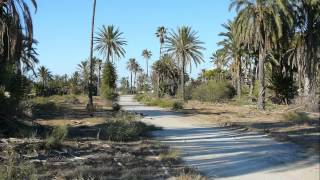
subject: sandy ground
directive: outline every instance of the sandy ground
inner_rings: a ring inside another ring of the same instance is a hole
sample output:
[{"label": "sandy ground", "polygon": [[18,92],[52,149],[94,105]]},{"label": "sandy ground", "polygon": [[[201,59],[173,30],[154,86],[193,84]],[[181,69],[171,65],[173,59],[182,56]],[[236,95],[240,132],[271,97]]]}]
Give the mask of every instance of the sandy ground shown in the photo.
[{"label": "sandy ground", "polygon": [[142,114],[146,116],[142,121],[156,125],[165,128],[161,131],[154,132],[155,137],[161,141],[179,150],[183,159],[187,165],[197,168],[202,173],[210,178],[219,179],[246,179],[301,180],[316,180],[320,179],[320,165],[318,156],[310,156],[306,154],[303,149],[292,143],[278,142],[262,134],[253,132],[245,132],[240,129],[235,128],[231,129],[222,128],[208,122],[210,115],[198,114],[186,114],[168,111],[157,107],[147,107],[135,101],[132,96],[121,96],[120,103],[125,110],[134,111]]}]

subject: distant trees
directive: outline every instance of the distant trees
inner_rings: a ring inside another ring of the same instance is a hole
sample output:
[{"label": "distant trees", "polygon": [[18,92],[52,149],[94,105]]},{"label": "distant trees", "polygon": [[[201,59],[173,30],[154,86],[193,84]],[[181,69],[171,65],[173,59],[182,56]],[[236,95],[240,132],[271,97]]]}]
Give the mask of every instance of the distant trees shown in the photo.
[{"label": "distant trees", "polygon": [[136,72],[138,68],[138,64],[135,58],[130,58],[128,62],[127,63],[127,68],[130,72],[130,89],[131,93],[134,93],[133,84],[133,73],[135,73]]}]

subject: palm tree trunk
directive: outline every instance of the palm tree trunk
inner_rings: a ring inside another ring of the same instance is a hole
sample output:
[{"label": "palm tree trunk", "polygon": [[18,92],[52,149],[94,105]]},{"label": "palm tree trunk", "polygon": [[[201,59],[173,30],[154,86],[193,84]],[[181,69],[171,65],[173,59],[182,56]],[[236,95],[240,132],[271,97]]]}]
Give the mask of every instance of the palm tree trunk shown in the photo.
[{"label": "palm tree trunk", "polygon": [[149,74],[148,71],[148,59],[146,59],[146,64],[147,66],[146,70],[147,68],[147,78]]},{"label": "palm tree trunk", "polygon": [[239,100],[241,97],[241,56],[238,55],[236,58],[236,60],[238,65],[237,72],[238,70],[237,75],[237,93]]},{"label": "palm tree trunk", "polygon": [[162,43],[160,43],[160,58],[158,59],[161,59],[162,55]]},{"label": "palm tree trunk", "polygon": [[93,46],[94,28],[95,15],[96,7],[96,0],[94,0],[93,3],[93,12],[92,17],[91,34],[90,51],[90,75],[89,84],[89,88],[88,99],[89,97],[87,108],[90,114],[93,110],[93,95],[92,90],[93,90],[92,86],[93,76]]},{"label": "palm tree trunk", "polygon": [[251,72],[251,81],[250,86],[249,97],[252,97],[253,96],[253,92],[255,84],[257,68],[257,62],[256,59],[253,65],[253,68]]},{"label": "palm tree trunk", "polygon": [[265,55],[266,53],[264,49],[262,48],[260,48],[259,56],[259,60],[258,64],[259,70],[258,76],[259,80],[259,89],[258,102],[257,106],[258,110],[264,110],[265,108],[265,71],[264,67]]},{"label": "palm tree trunk", "polygon": [[183,57],[182,65],[182,69],[181,72],[182,70],[181,77],[181,90],[182,100],[185,101],[186,101],[185,96],[185,81],[184,83],[185,79],[184,81],[185,69],[185,58]]},{"label": "palm tree trunk", "polygon": [[133,94],[132,82],[132,78],[133,74],[131,70],[131,78],[130,83],[131,87],[130,85],[131,89],[130,87],[131,94]]},{"label": "palm tree trunk", "polygon": [[158,74],[157,77],[157,95],[159,99],[160,97],[160,74]]},{"label": "palm tree trunk", "polygon": [[136,90],[136,78],[137,80],[136,75],[136,70],[134,73],[134,93]]}]

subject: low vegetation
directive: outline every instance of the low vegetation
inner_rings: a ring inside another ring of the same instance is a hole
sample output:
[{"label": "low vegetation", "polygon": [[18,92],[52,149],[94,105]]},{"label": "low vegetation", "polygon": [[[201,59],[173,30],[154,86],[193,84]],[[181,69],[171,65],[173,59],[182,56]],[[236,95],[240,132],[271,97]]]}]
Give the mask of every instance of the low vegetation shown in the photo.
[{"label": "low vegetation", "polygon": [[6,149],[2,149],[4,154],[5,154],[6,159],[0,164],[0,179],[7,180],[27,179],[30,180],[36,180],[38,179],[37,175],[37,171],[33,163],[25,162],[21,162],[20,155],[13,149],[9,147],[6,147]]},{"label": "low vegetation", "polygon": [[201,102],[219,102],[232,99],[235,95],[236,94],[235,90],[230,83],[226,82],[222,82],[210,81],[205,83],[204,83],[192,90],[192,95],[191,99],[198,100]]},{"label": "low vegetation", "polygon": [[136,94],[135,97],[136,100],[145,104],[145,105],[152,106],[158,106],[164,108],[170,108],[174,110],[178,110],[183,108],[183,102],[177,99],[167,98],[154,98],[153,96],[146,94]]},{"label": "low vegetation", "polygon": [[57,126],[53,127],[52,131],[49,136],[45,139],[45,145],[47,149],[57,148],[64,140],[68,134],[68,130],[66,126]]},{"label": "low vegetation", "polygon": [[160,129],[156,127],[151,125],[148,125],[142,122],[138,121],[138,118],[136,114],[125,112],[121,112],[116,115],[116,117],[110,120],[107,120],[105,124],[104,123],[105,129],[105,133],[106,139],[114,141],[126,142],[127,141],[138,140],[142,137],[147,135],[148,132],[155,130],[159,130]]},{"label": "low vegetation", "polygon": [[284,120],[293,122],[294,123],[305,123],[303,122],[307,123],[311,120],[312,120],[307,113],[303,112],[290,112],[283,114],[283,116]]}]

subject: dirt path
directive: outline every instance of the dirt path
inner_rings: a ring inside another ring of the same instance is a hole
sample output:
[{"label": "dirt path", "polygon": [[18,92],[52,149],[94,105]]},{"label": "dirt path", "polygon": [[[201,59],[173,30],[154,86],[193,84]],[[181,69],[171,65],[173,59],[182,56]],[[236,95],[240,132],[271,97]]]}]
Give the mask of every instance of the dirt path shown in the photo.
[{"label": "dirt path", "polygon": [[293,144],[289,143],[278,142],[269,138],[265,135],[251,132],[243,132],[239,129],[229,129],[221,128],[210,123],[206,123],[206,119],[211,117],[207,115],[190,115],[168,111],[157,107],[151,107],[145,106],[135,101],[132,96],[120,96],[120,103],[125,110],[133,111],[141,113],[146,116],[142,121],[153,124],[165,128],[161,131],[154,132],[155,137],[161,141],[179,150],[183,159],[187,165],[197,168],[200,172],[209,177],[216,179],[250,179],[297,180],[316,180],[320,179],[319,157],[315,156],[311,157],[306,155],[301,148]]}]

